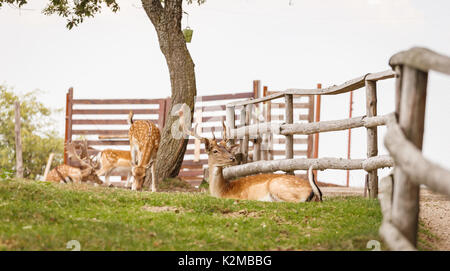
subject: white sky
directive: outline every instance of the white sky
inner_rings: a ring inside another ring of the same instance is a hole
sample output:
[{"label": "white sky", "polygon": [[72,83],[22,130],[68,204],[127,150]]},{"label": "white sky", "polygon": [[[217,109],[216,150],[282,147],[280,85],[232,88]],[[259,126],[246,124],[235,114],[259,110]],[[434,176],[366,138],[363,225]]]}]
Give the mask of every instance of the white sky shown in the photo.
[{"label": "white sky", "polygon": [[[313,1],[287,0],[208,0],[206,4],[186,6],[190,27],[194,29],[192,43],[188,45],[195,63],[198,95],[251,91],[253,79],[258,79],[271,90],[282,90],[288,88],[314,88],[319,81],[325,87],[343,82],[367,73],[389,69],[388,62],[390,55],[413,46],[423,46],[450,56],[450,1],[374,0],[317,0]],[[121,11],[116,15],[106,9],[102,14],[69,31],[65,27],[65,20],[56,16],[44,16],[40,11],[47,1],[35,0],[22,11],[5,6],[0,12],[0,83],[13,87],[18,93],[38,89],[47,91],[43,98],[48,105],[61,108],[65,107],[65,93],[70,86],[74,86],[76,98],[158,98],[170,96],[170,85],[167,67],[159,48],[154,28],[137,1],[121,1]],[[431,72],[429,81],[424,152],[428,158],[450,169],[450,120],[450,78]],[[347,157],[347,132],[320,134],[320,157]],[[322,98],[322,120],[347,118],[349,94]],[[394,80],[379,82],[378,107],[379,114],[393,112]],[[354,129],[352,133],[352,158],[364,158],[366,154],[365,129]],[[320,172],[319,180],[345,184],[345,171],[330,171]],[[365,115],[364,88],[354,93],[354,116]],[[351,174],[351,186],[363,186],[364,172],[354,170]],[[379,129],[379,154],[387,153],[382,143],[384,127]],[[61,115],[59,127],[62,133],[64,120]]]}]

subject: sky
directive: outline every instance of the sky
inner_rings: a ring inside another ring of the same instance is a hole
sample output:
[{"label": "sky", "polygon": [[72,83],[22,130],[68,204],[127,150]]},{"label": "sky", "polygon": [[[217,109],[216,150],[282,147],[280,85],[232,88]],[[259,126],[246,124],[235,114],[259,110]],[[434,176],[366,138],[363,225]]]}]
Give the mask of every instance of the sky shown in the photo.
[{"label": "sky", "polygon": [[[450,55],[450,1],[444,0],[422,1],[414,0],[303,0],[209,0],[203,5],[185,5],[185,11],[190,15],[183,18],[183,27],[188,26],[194,30],[192,41],[188,46],[195,64],[198,95],[220,94],[252,91],[252,80],[259,80],[272,91],[290,88],[314,88],[318,82],[325,87],[339,84],[367,73],[387,70],[389,58],[397,52],[416,46],[426,47],[443,54]],[[42,101],[53,108],[65,108],[65,92],[73,86],[75,98],[161,98],[170,96],[170,84],[167,66],[159,47],[154,28],[137,0],[119,2],[121,9],[116,15],[105,8],[100,15],[88,19],[80,26],[71,30],[65,28],[65,19],[55,16],[46,16],[41,13],[46,1],[36,0],[21,10],[6,6],[0,10],[0,84],[11,86],[17,94],[37,89],[43,90]],[[423,152],[427,158],[450,169],[450,106],[450,78],[431,71],[429,78]],[[347,157],[347,131],[320,134],[319,157]],[[349,113],[349,94],[322,97],[321,120],[346,119]],[[394,110],[394,79],[378,82],[378,114],[386,114]],[[351,158],[366,158],[366,132],[364,128],[352,129]],[[346,171],[327,170],[319,173],[319,180],[345,185]],[[365,90],[361,89],[354,92],[353,116],[365,116]],[[352,171],[350,186],[363,186],[365,172]],[[388,153],[383,145],[384,127],[379,127],[379,155]],[[64,116],[56,118],[60,133],[64,132]],[[380,170],[381,177],[390,171]]]}]

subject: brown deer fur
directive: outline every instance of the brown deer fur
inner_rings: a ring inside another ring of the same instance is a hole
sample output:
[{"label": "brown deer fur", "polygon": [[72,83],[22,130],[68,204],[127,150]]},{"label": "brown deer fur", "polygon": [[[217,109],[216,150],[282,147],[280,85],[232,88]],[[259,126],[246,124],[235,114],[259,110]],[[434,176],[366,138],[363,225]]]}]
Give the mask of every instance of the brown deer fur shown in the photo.
[{"label": "brown deer fur", "polygon": [[128,174],[127,179],[127,186],[128,188],[131,177],[131,155],[130,151],[123,150],[105,149],[100,152],[97,156],[100,168],[95,173],[99,176],[105,175],[105,181],[106,185],[110,185],[109,177],[112,173],[119,174],[125,173]]},{"label": "brown deer fur", "polygon": [[225,141],[218,142],[214,139],[209,139],[199,136],[193,132],[191,132],[184,127],[183,113],[180,110],[180,125],[184,132],[199,139],[204,143],[206,152],[208,153],[209,179],[209,190],[211,195],[217,197],[222,198],[245,199],[249,200],[270,201],[304,202],[313,200],[318,201],[322,201],[322,194],[314,180],[312,173],[312,167],[308,170],[309,176],[309,181],[296,176],[279,174],[261,174],[240,178],[233,181],[225,180],[222,171],[224,167],[236,164],[236,159],[233,151],[233,147],[228,147]]},{"label": "brown deer fur", "polygon": [[160,132],[157,126],[153,122],[146,120],[139,120],[133,121],[132,119],[133,115],[130,111],[129,122],[131,126],[129,130],[129,137],[131,152],[132,173],[134,180],[132,187],[132,190],[141,190],[143,187],[144,181],[147,175],[147,170],[151,168],[152,182],[151,188],[154,193],[156,190],[156,184],[155,167],[156,155],[159,147],[160,139]]}]

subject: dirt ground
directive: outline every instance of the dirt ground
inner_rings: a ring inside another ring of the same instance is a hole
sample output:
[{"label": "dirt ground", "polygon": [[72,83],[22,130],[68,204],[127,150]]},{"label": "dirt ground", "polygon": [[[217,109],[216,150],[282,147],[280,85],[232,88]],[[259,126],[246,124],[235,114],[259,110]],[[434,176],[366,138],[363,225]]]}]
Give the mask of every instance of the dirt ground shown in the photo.
[{"label": "dirt ground", "polygon": [[[420,211],[419,216],[421,221],[424,223],[431,233],[438,237],[432,244],[435,249],[449,251],[450,249],[450,198],[439,194],[434,193],[428,189],[424,188],[421,188],[420,199]],[[363,196],[364,190],[361,188],[333,187],[321,187],[324,197],[341,196],[348,196],[352,195]]]}]

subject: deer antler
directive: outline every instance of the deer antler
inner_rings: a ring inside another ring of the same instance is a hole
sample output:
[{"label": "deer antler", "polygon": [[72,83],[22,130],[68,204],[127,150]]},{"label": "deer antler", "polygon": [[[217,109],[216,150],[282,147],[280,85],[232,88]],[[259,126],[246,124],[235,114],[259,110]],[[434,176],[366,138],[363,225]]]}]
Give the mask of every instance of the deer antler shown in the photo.
[{"label": "deer antler", "polygon": [[[84,158],[80,158],[82,157],[78,156],[73,142],[68,142],[70,143],[66,143],[66,149],[69,157],[74,159],[80,162],[81,166],[87,167],[91,168],[92,166],[90,162],[90,160],[87,156],[87,149],[84,150],[86,157]],[[82,150],[81,155],[85,155],[83,153],[83,147]],[[87,146],[87,141],[85,145],[84,143],[83,145]],[[85,160],[88,159],[88,161]]]},{"label": "deer antler", "polygon": [[223,126],[222,139],[224,141],[228,141],[227,134],[227,128],[224,121],[222,119],[222,128]]},{"label": "deer antler", "polygon": [[197,134],[196,132],[198,124],[195,125],[194,130],[195,131],[190,131],[190,130],[186,128],[185,124],[185,120],[184,115],[182,110],[180,108],[180,110],[178,113],[180,117],[179,119],[180,127],[181,127],[183,132],[188,135],[192,136],[200,140],[204,140],[205,138]]}]

